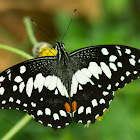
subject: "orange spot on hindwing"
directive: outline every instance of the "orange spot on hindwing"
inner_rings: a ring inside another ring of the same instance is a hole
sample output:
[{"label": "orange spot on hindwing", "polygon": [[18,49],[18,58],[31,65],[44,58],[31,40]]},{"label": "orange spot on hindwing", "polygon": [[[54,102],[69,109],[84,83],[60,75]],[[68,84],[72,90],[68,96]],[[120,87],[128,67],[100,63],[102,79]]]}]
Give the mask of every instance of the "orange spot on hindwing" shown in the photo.
[{"label": "orange spot on hindwing", "polygon": [[[68,113],[71,113],[71,111],[75,112],[77,109],[77,103],[78,102],[74,101],[73,100],[72,105],[71,107],[70,104],[66,102],[64,105],[65,108]],[[72,106],[72,110],[71,108]]]},{"label": "orange spot on hindwing", "polygon": [[72,112],[71,111],[71,108],[69,104],[66,102],[64,105],[65,108],[68,113]]},{"label": "orange spot on hindwing", "polygon": [[75,101],[72,102],[72,107],[74,113],[77,109],[77,102]]}]

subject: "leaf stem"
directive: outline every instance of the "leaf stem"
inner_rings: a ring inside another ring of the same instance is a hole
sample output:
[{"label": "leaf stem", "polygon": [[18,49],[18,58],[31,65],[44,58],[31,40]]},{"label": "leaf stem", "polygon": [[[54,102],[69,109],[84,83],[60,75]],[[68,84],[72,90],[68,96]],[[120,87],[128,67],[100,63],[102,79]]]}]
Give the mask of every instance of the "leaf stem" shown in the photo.
[{"label": "leaf stem", "polygon": [[27,32],[30,40],[33,45],[37,44],[38,42],[35,37],[33,31],[31,19],[29,17],[25,17],[24,20],[24,22],[26,29]]},{"label": "leaf stem", "polygon": [[7,132],[6,135],[5,135],[0,139],[3,140],[9,140],[10,139],[21,129],[33,118],[27,114],[20,120],[20,121]]},{"label": "leaf stem", "polygon": [[0,44],[0,49],[6,50],[12,52],[21,56],[27,59],[32,59],[34,57],[26,53],[25,52],[10,46]]}]

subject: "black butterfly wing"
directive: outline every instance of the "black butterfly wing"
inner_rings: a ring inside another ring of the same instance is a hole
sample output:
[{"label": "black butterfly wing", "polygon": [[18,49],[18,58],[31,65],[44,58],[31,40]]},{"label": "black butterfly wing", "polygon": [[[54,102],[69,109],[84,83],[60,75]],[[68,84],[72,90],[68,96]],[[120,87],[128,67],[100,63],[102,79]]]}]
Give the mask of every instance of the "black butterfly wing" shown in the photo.
[{"label": "black butterfly wing", "polygon": [[8,69],[0,74],[0,108],[6,109],[10,108],[13,109],[24,110],[28,112],[28,114],[32,115],[35,120],[40,122],[45,126],[50,126],[55,130],[58,128],[63,128],[67,125],[71,123],[71,119],[70,114],[68,114],[64,106],[65,103],[68,103],[68,98],[69,98],[66,87],[64,85],[60,79],[56,74],[60,72],[57,69],[57,60],[53,57],[41,57],[43,58],[39,58],[26,61],[16,65]]},{"label": "black butterfly wing", "polygon": [[94,123],[98,116],[102,116],[105,109],[109,107],[110,102],[112,101],[114,96],[113,92],[123,87],[140,76],[140,50],[133,48],[125,46],[119,45],[102,45],[100,46],[93,46],[81,49],[71,53],[70,56],[71,65],[73,66],[72,68],[75,73],[72,77],[71,87],[71,91],[70,95],[72,100],[77,102],[77,110],[73,113],[74,119],[77,122],[81,122],[85,124],[89,122]]}]

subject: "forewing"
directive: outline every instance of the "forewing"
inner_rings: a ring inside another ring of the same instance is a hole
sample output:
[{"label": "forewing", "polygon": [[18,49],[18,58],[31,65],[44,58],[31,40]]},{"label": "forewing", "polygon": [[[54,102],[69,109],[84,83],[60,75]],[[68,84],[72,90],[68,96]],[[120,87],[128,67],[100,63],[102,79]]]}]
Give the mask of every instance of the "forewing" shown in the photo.
[{"label": "forewing", "polygon": [[76,51],[71,53],[70,56],[71,65],[75,73],[72,77],[71,90],[71,96],[72,102],[75,101],[77,102],[77,109],[74,113],[74,120],[77,122],[82,122],[84,125],[88,122],[94,123],[98,116],[102,116],[105,109],[109,107],[110,101],[112,101],[114,96],[113,92],[123,87],[127,84],[136,79],[140,76],[140,50],[125,46],[119,45],[102,45],[100,46],[93,46],[82,49]]},{"label": "forewing", "polygon": [[30,60],[16,65],[6,70],[0,74],[0,108],[7,109],[9,108],[14,109],[23,110],[28,112],[28,114],[32,115],[35,120],[42,123],[45,126],[50,126],[55,130],[58,128],[63,128],[67,125],[71,123],[71,119],[70,116],[65,109],[64,104],[69,101],[68,100],[68,94],[66,88],[62,82],[58,76],[57,78],[57,67],[56,69],[57,64],[57,60],[52,57],[49,60],[49,57],[42,57],[44,58],[39,58]]}]

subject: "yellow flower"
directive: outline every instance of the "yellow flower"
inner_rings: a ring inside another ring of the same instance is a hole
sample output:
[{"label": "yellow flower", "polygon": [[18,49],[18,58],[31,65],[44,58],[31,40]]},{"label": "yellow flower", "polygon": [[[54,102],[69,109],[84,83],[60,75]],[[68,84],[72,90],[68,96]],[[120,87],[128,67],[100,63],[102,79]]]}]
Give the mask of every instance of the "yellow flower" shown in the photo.
[{"label": "yellow flower", "polygon": [[41,49],[39,57],[48,56],[56,56],[57,53],[55,49],[54,48],[46,47],[48,46],[43,46]]}]

